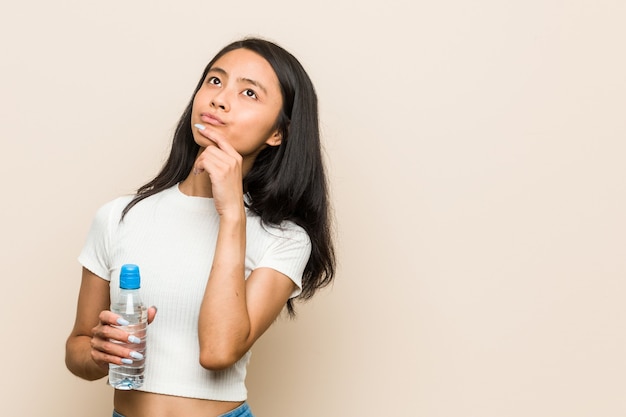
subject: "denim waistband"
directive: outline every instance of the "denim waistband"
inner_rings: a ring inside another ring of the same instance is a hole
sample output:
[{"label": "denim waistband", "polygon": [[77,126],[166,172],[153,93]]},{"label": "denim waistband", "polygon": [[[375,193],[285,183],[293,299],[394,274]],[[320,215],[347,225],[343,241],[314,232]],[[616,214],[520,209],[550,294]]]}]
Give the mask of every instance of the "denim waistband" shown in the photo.
[{"label": "denim waistband", "polygon": [[[247,402],[245,402],[239,406],[231,411],[221,415],[218,417],[254,417]],[[113,411],[112,417],[126,417],[114,410]]]},{"label": "denim waistband", "polygon": [[220,416],[218,417],[254,417],[247,402],[245,402],[239,406],[231,411]]}]

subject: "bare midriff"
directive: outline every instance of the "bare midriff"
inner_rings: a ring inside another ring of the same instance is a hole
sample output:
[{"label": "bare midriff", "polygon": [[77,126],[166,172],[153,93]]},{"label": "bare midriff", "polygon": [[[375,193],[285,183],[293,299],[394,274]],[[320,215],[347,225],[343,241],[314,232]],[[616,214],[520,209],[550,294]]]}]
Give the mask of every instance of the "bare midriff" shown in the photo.
[{"label": "bare midriff", "polygon": [[230,411],[239,406],[244,402],[217,401],[158,394],[132,390],[128,391],[115,390],[114,403],[115,410],[126,417],[175,417],[179,416],[192,417],[217,417]]}]

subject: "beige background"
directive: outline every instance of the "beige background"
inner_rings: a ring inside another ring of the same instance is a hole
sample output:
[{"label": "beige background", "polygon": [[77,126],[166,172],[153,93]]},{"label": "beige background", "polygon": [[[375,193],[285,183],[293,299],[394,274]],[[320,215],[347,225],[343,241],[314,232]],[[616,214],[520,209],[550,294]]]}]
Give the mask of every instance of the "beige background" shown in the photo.
[{"label": "beige background", "polygon": [[340,266],[336,284],[299,310],[298,321],[280,320],[256,346],[249,377],[250,400],[258,417],[378,416],[383,415],[442,417],[563,416],[626,416],[625,306],[626,187],[626,60],[624,56],[626,5],[622,0],[438,1],[279,1],[34,1],[0,5],[0,172],[3,182],[1,227],[2,331],[1,415],[55,417],[110,416],[112,390],[102,381],[88,383],[75,378],[63,367],[64,341],[72,325],[80,272],[76,258],[96,208],[118,194],[130,192],[153,175],[164,158],[173,129],[207,61],[223,45],[244,35],[260,35],[279,42],[301,59],[317,86],[337,220]]}]

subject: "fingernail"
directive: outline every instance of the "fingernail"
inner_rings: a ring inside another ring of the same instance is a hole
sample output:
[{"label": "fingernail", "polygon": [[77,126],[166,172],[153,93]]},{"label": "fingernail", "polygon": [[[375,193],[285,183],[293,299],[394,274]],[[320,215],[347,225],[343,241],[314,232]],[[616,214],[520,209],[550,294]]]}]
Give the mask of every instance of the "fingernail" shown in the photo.
[{"label": "fingernail", "polygon": [[129,343],[137,344],[141,342],[141,339],[139,337],[132,335],[131,334],[128,338]]},{"label": "fingernail", "polygon": [[145,357],[140,353],[135,351],[131,351],[130,354],[131,357],[137,360],[141,360]]},{"label": "fingernail", "polygon": [[116,320],[117,324],[121,326],[125,326],[129,325],[129,322],[121,317]]},{"label": "fingernail", "polygon": [[124,364],[128,364],[129,365],[133,363],[133,360],[125,358],[123,358],[122,360],[121,358],[121,362]]},{"label": "fingernail", "polygon": [[206,127],[204,125],[200,124],[194,124],[194,127],[198,128],[197,129],[202,131],[205,130]]}]

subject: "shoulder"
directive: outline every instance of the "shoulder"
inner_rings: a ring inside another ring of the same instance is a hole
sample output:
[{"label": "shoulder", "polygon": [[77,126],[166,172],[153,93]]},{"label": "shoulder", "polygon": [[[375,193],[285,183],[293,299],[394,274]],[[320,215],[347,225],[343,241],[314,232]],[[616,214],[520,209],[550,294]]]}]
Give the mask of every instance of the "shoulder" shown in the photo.
[{"label": "shoulder", "polygon": [[95,217],[102,220],[111,218],[116,216],[120,218],[122,212],[129,202],[133,199],[134,195],[125,195],[114,199],[107,202],[103,204],[97,209]]},{"label": "shoulder", "polygon": [[310,246],[311,242],[309,236],[304,228],[303,228],[292,221],[283,221],[279,225],[263,223],[259,216],[248,212],[247,215],[248,228],[249,232],[255,233],[265,238],[265,239],[276,243],[281,242],[289,244],[295,244],[299,246]]},{"label": "shoulder", "polygon": [[133,200],[138,199],[133,205],[131,210],[127,211],[130,217],[135,217],[134,212],[144,210],[150,210],[155,206],[160,206],[172,200],[173,193],[171,188],[169,188],[150,195],[141,197],[137,194],[129,194],[120,196],[103,204],[98,210],[96,215],[115,218],[119,221],[125,209]]}]

